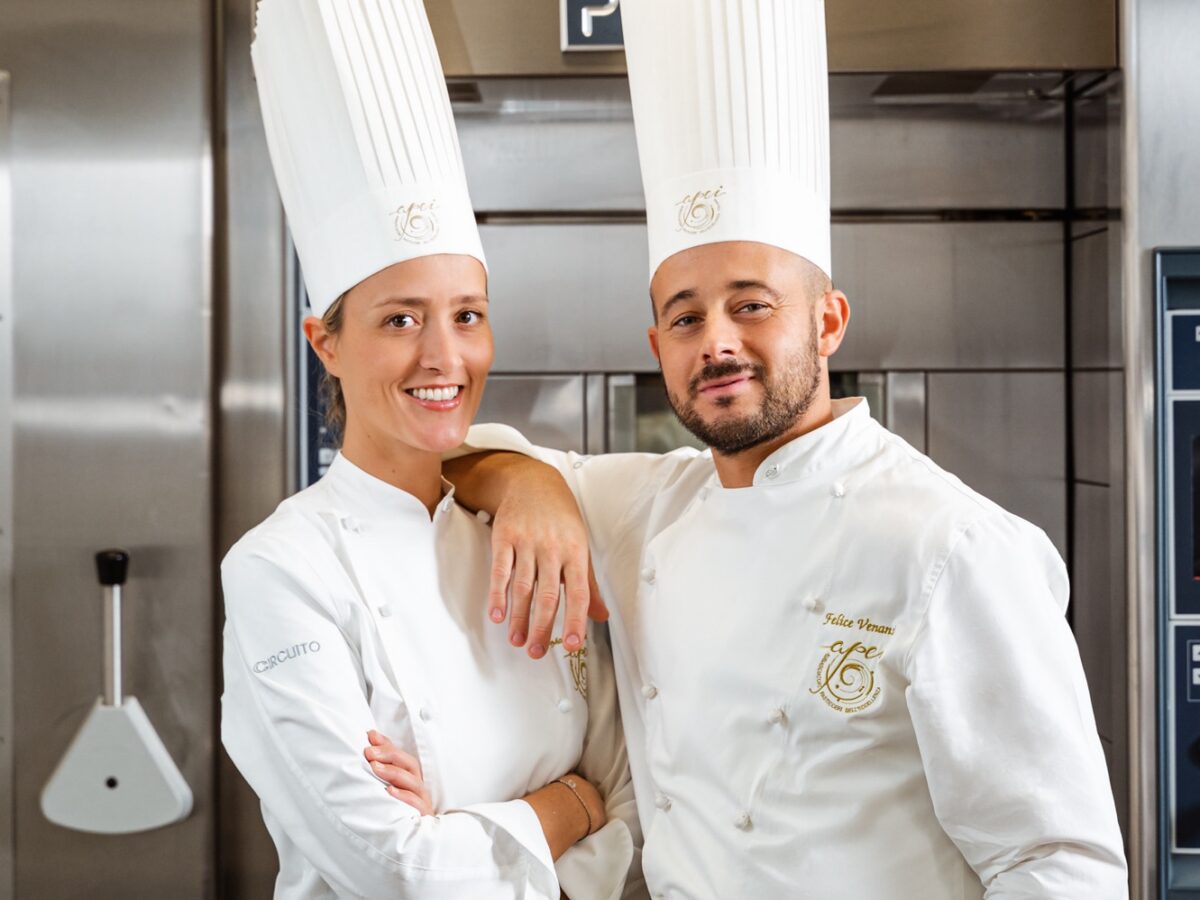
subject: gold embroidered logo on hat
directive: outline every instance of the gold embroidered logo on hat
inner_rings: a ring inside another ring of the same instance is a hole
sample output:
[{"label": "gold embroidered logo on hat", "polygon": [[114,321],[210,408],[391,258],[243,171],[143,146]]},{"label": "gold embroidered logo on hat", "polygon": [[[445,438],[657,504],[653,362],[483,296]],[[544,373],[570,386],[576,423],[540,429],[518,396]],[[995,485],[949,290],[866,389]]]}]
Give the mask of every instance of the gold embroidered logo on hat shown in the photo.
[{"label": "gold embroidered logo on hat", "polygon": [[436,201],[408,203],[394,210],[393,217],[397,240],[418,244],[426,243],[436,238],[439,232],[439,225],[435,209]]},{"label": "gold embroidered logo on hat", "polygon": [[725,193],[722,185],[714,190],[700,191],[687,195],[678,203],[678,230],[693,234],[698,234],[706,231],[713,227],[719,219],[721,211],[719,199]]}]

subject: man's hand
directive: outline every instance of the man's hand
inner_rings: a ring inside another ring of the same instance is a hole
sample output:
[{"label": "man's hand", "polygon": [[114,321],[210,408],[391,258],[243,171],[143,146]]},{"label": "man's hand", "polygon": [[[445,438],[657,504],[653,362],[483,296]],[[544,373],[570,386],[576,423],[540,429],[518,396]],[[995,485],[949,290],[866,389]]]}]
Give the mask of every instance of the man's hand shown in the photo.
[{"label": "man's hand", "polygon": [[494,454],[505,459],[494,477],[504,478],[506,487],[496,510],[492,536],[493,562],[488,604],[491,621],[503,623],[510,594],[509,639],[514,646],[528,646],[528,655],[536,660],[547,654],[560,599],[560,588],[565,586],[566,608],[562,643],[568,652],[579,650],[584,643],[588,618],[601,622],[608,618],[591,565],[586,528],[575,498],[559,473],[541,462],[512,454]]},{"label": "man's hand", "polygon": [[387,784],[386,790],[393,797],[415,808],[423,816],[435,814],[427,787],[424,782],[419,761],[413,756],[399,749],[384,735],[373,730],[367,733],[370,745],[364,749],[364,755],[370,764],[375,775]]}]

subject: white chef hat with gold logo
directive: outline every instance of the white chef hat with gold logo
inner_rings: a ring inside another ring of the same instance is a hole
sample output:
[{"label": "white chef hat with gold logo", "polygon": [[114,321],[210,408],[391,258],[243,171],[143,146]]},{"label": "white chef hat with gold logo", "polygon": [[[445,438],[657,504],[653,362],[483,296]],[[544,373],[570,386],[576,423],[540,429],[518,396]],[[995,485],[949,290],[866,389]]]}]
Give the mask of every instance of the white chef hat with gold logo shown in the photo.
[{"label": "white chef hat with gold logo", "polygon": [[485,262],[464,173],[462,158],[440,61],[422,0],[260,0],[252,55],[271,159],[315,315],[321,315],[347,289],[392,264],[434,254],[464,254]]},{"label": "white chef hat with gold logo", "polygon": [[694,246],[725,241],[753,241],[776,246],[802,256],[831,275],[828,70],[823,0],[623,0],[621,7],[634,117],[647,206],[651,278],[666,258]]}]

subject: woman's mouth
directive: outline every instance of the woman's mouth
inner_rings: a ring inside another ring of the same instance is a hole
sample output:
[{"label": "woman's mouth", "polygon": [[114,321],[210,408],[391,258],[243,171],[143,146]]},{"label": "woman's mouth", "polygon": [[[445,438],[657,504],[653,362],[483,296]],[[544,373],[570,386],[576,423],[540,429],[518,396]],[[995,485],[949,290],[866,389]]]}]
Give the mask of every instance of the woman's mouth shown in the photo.
[{"label": "woman's mouth", "polygon": [[446,385],[444,386],[433,386],[408,389],[404,391],[424,408],[436,410],[448,410],[456,408],[461,404],[462,385]]}]

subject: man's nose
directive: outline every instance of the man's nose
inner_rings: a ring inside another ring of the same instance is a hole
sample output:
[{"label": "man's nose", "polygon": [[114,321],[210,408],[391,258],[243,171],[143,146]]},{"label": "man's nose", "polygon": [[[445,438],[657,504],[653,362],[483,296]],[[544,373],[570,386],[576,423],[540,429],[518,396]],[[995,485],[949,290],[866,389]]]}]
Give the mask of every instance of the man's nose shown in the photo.
[{"label": "man's nose", "polygon": [[719,362],[739,355],[741,348],[740,334],[736,325],[726,314],[711,315],[706,319],[702,344],[702,350],[705,362]]}]

